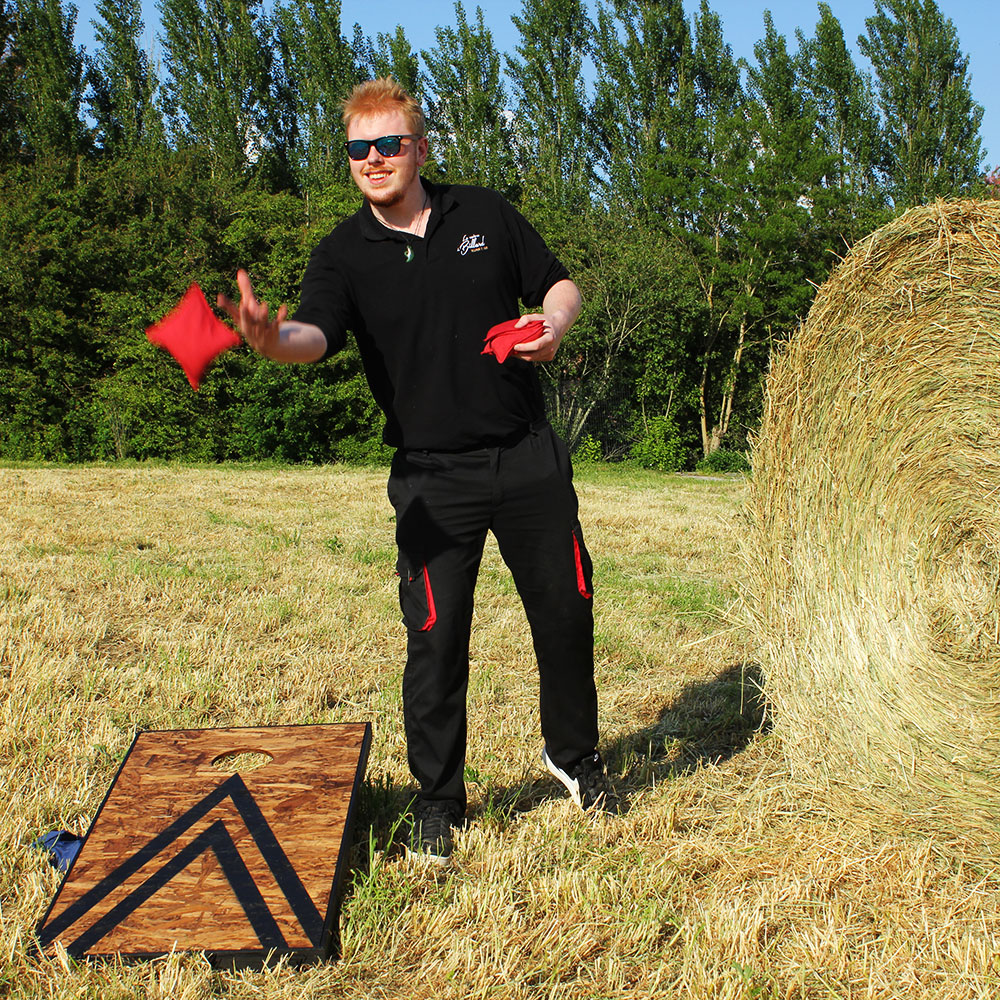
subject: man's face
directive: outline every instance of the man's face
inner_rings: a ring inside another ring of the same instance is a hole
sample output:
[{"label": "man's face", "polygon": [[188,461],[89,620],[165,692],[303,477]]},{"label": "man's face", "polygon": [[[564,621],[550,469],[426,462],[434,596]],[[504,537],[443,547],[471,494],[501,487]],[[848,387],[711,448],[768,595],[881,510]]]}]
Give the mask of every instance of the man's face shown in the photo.
[{"label": "man's face", "polygon": [[[371,145],[367,158],[359,161],[349,160],[352,177],[367,200],[380,207],[391,207],[401,202],[414,185],[419,185],[419,170],[427,157],[427,139],[422,137],[418,140],[403,139],[399,155],[386,158]],[[352,120],[347,131],[347,141],[359,139],[372,140],[388,135],[407,135],[411,129],[404,115],[397,110]]]}]

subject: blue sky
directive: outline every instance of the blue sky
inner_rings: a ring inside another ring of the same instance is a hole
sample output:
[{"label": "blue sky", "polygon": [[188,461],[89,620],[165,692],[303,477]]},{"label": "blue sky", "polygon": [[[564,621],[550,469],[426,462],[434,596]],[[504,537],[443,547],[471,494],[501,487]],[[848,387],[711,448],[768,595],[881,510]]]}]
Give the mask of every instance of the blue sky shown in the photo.
[{"label": "blue sky", "polygon": [[[973,96],[984,109],[982,133],[988,167],[1000,164],[1000,28],[993,3],[986,0],[938,0],[938,5],[955,25],[962,49],[969,57]],[[351,36],[353,23],[359,23],[368,35],[394,31],[396,25],[402,25],[414,49],[429,49],[435,44],[434,27],[453,23],[454,0],[342,0],[342,18],[345,35]],[[787,37],[790,50],[796,48],[795,29],[800,26],[807,36],[812,34],[819,15],[815,3],[790,0],[776,0],[758,5],[744,0],[715,0],[710,4],[723,20],[725,35],[735,55],[753,59],[753,44],[763,35],[763,10],[771,9],[776,29]],[[473,18],[476,7],[481,7],[499,50],[512,53],[519,37],[510,17],[522,9],[521,0],[464,0],[467,15]],[[865,30],[864,19],[874,13],[874,0],[827,0],[838,18],[857,62],[863,64],[855,40]],[[93,0],[77,0],[78,12],[77,41],[91,49],[93,38],[90,22],[96,15]],[[147,31],[152,41],[158,17],[154,0],[143,0]],[[689,13],[698,8],[698,0],[683,0]],[[588,8],[593,12],[597,0],[588,0]]]}]

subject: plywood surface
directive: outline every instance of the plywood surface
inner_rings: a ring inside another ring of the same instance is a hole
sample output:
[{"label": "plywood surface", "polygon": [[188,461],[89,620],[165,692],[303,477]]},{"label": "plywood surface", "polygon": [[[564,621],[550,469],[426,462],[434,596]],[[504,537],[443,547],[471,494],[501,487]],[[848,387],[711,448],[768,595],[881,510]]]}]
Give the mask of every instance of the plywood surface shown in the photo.
[{"label": "plywood surface", "polygon": [[[369,724],[354,724],[149,732],[138,735],[38,933],[43,950],[51,952],[59,941],[74,955],[151,955],[177,950],[204,950],[211,953],[327,955],[336,936],[337,894],[357,790],[363,775],[370,735]],[[237,771],[212,765],[222,756],[252,753],[273,758],[262,767]]]}]

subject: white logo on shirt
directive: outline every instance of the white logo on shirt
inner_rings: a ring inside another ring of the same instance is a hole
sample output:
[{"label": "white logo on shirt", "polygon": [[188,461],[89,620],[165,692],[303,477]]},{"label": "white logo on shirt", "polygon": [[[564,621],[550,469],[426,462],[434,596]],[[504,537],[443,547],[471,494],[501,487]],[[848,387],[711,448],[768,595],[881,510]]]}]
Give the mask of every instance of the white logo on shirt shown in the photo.
[{"label": "white logo on shirt", "polygon": [[464,235],[463,238],[457,249],[459,254],[463,256],[469,253],[473,253],[488,249],[484,235],[478,234]]}]

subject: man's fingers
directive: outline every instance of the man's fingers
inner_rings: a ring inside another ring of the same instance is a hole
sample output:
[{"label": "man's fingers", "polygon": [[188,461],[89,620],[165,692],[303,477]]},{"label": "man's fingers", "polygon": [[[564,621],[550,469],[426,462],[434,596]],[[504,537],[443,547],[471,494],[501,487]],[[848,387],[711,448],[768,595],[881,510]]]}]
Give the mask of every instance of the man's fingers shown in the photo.
[{"label": "man's fingers", "polygon": [[514,350],[523,353],[534,351],[541,350],[551,345],[553,338],[551,331],[544,331],[540,336],[533,340],[514,345]]},{"label": "man's fingers", "polygon": [[237,282],[242,299],[246,302],[255,302],[255,299],[251,283],[247,272],[243,269],[238,269],[237,274]]},{"label": "man's fingers", "polygon": [[217,305],[227,313],[235,324],[239,325],[239,311],[236,305],[224,295],[220,293],[217,296]]},{"label": "man's fingers", "polygon": [[260,302],[255,297],[248,273],[240,268],[237,272],[237,282],[240,293],[240,299],[237,305],[221,292],[217,297],[217,303],[230,317],[245,341],[258,352],[267,353],[266,347],[279,333],[279,326],[286,318],[288,313],[287,306],[283,304],[278,308],[273,319],[269,317],[270,309],[267,302]]}]

